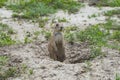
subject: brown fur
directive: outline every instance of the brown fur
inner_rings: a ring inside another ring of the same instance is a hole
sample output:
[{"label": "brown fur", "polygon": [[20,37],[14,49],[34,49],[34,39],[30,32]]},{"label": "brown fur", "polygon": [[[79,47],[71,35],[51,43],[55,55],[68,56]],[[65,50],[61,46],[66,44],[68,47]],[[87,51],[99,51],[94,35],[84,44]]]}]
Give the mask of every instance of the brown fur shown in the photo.
[{"label": "brown fur", "polygon": [[48,49],[50,58],[51,58],[58,61],[63,62],[65,59],[65,50],[64,45],[63,36],[61,30],[62,32],[62,27],[58,24],[56,24],[54,28],[54,31],[49,41],[48,45]]}]

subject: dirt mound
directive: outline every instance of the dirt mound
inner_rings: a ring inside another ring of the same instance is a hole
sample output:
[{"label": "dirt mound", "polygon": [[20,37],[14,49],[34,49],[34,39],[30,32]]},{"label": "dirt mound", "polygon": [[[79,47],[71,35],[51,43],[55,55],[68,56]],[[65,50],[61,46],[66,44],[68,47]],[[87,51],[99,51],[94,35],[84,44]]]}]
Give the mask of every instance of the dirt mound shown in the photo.
[{"label": "dirt mound", "polygon": [[74,43],[72,44],[68,43],[67,45],[66,43],[66,55],[67,59],[66,60],[70,63],[79,63],[84,61],[90,59],[90,48],[88,48],[88,44],[86,43],[80,43],[82,44],[78,43]]},{"label": "dirt mound", "polygon": [[[14,55],[18,55],[24,58],[26,57],[27,59],[29,55],[30,58],[30,56],[34,58],[45,59],[49,59],[47,60],[51,59],[49,57],[48,49],[47,48],[47,44],[45,41],[44,43],[34,42],[34,43],[23,45],[19,45],[9,46],[11,47],[7,46],[0,49],[0,55],[7,55],[11,54]],[[65,50],[66,54],[65,52],[66,56],[66,61],[69,63],[78,63],[84,61],[84,60],[88,60],[90,57],[90,50],[87,46],[89,45],[87,43],[83,43],[79,44],[80,43],[76,43],[70,44],[72,43],[68,43],[64,46],[66,46],[65,48],[66,52]],[[20,54],[14,53],[17,51],[21,51],[21,52]],[[24,52],[26,52],[29,54],[24,54]]]}]

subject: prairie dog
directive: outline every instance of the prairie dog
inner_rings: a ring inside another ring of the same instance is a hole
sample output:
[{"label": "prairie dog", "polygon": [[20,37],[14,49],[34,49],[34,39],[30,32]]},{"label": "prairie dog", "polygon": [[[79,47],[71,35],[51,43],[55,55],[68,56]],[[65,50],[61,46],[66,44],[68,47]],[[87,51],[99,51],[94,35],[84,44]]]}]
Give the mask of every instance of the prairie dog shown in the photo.
[{"label": "prairie dog", "polygon": [[54,27],[54,30],[48,44],[48,49],[50,58],[51,58],[58,61],[63,62],[65,59],[65,53],[64,42],[62,32],[63,28],[60,24],[56,23]]}]

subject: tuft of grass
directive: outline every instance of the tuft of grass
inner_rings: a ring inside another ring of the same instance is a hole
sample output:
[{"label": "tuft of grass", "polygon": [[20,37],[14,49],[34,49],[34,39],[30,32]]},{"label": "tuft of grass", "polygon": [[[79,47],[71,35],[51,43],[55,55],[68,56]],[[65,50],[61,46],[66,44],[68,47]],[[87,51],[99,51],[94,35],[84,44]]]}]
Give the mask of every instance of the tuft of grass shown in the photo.
[{"label": "tuft of grass", "polygon": [[79,28],[76,26],[68,26],[70,27],[66,27],[64,31],[65,34],[64,35],[66,40],[71,43],[75,41],[76,41],[76,30]]},{"label": "tuft of grass", "polygon": [[119,32],[120,28],[119,24],[115,23],[116,22],[112,20],[108,20],[105,24],[102,24],[103,27],[102,27],[105,31],[109,32],[109,36],[105,36],[109,39],[106,40],[111,41],[115,43],[106,44],[104,45],[110,48],[120,50],[119,44],[120,40],[120,30]]},{"label": "tuft of grass", "polygon": [[33,73],[33,69],[29,69],[29,74],[32,75]]},{"label": "tuft of grass", "polygon": [[119,15],[120,13],[120,9],[115,9],[117,10],[111,10],[104,13],[105,16],[110,16],[110,17],[114,15]]},{"label": "tuft of grass", "polygon": [[31,43],[32,41],[27,35],[24,39],[24,43],[27,44],[27,43]]},{"label": "tuft of grass", "polygon": [[3,65],[5,65],[7,63],[8,59],[8,57],[6,56],[0,56],[0,66]]},{"label": "tuft of grass", "polygon": [[39,38],[37,37],[42,33],[40,31],[36,31],[32,34],[34,34],[33,40],[34,38],[35,40]]},{"label": "tuft of grass", "polygon": [[75,33],[73,32],[68,32],[70,33],[65,33],[64,35],[66,40],[71,43],[75,42],[76,38],[75,37]]},{"label": "tuft of grass", "polygon": [[86,72],[91,71],[91,67],[92,65],[90,61],[85,61],[86,65],[85,66],[85,70]]},{"label": "tuft of grass", "polygon": [[65,32],[68,33],[71,31],[75,31],[79,28],[76,26],[69,26],[65,28]]},{"label": "tuft of grass", "polygon": [[111,0],[109,4],[109,6],[114,7],[120,7],[120,0]]},{"label": "tuft of grass", "polygon": [[67,19],[63,18],[62,19],[58,19],[58,22],[68,22]]},{"label": "tuft of grass", "polygon": [[42,29],[41,34],[43,34],[46,39],[46,40],[50,40],[49,39],[51,35],[51,32],[49,31],[43,30]]},{"label": "tuft of grass", "polygon": [[102,6],[107,6],[116,7],[120,7],[120,0],[101,0],[99,4],[97,5]]},{"label": "tuft of grass", "polygon": [[21,72],[24,73],[25,73],[28,68],[29,67],[25,64],[21,64],[20,68],[21,66]]},{"label": "tuft of grass", "polygon": [[16,75],[17,69],[16,67],[10,67],[9,69],[5,71],[5,76],[3,76],[8,78],[9,77],[14,77]]},{"label": "tuft of grass", "polygon": [[120,31],[114,31],[112,35],[112,39],[114,39],[120,42]]},{"label": "tuft of grass", "polygon": [[19,17],[27,19],[38,18],[39,16],[43,16],[56,12],[54,11],[56,10],[51,7],[46,6],[46,4],[45,3],[37,2],[39,3],[35,2],[29,1],[31,2],[25,2],[27,3],[23,5],[23,4],[9,5],[8,8],[14,10],[12,11],[19,12],[17,13],[23,12],[23,15],[16,15],[15,13],[14,17]]},{"label": "tuft of grass", "polygon": [[94,18],[98,16],[95,14],[90,15],[92,16],[88,16],[88,18]]},{"label": "tuft of grass", "polygon": [[103,28],[107,30],[120,30],[120,25],[116,23],[115,22],[115,21],[108,19],[110,20],[106,20],[108,21],[104,24],[102,24]]},{"label": "tuft of grass", "polygon": [[34,32],[35,37],[36,36],[39,36],[41,32],[39,31],[38,31]]},{"label": "tuft of grass", "polygon": [[35,2],[26,2],[26,4],[25,5],[19,4],[21,5],[11,5],[7,7],[13,10],[13,11],[18,12],[18,13],[23,12],[23,15],[14,15],[14,17],[19,17],[20,16],[22,18],[28,19],[37,18],[41,16],[45,16],[49,14],[51,14],[55,12],[56,12],[56,10],[49,6],[48,7],[45,3],[37,2],[39,3]]},{"label": "tuft of grass", "polygon": [[0,8],[6,4],[4,3],[8,1],[6,0],[0,0]]},{"label": "tuft of grass", "polygon": [[92,58],[92,59],[97,57],[98,56],[102,55],[103,53],[101,51],[101,47],[97,47],[93,46],[91,48],[90,54],[91,52],[90,58]]},{"label": "tuft of grass", "polygon": [[[7,32],[12,28],[9,28],[9,26],[5,24],[0,23],[0,32]],[[12,31],[13,33],[13,30]]]},{"label": "tuft of grass", "polygon": [[81,42],[87,42],[91,45],[96,45],[100,46],[104,45],[107,41],[107,37],[105,37],[109,35],[109,31],[102,30],[99,26],[100,25],[94,25],[90,27],[89,27],[86,29],[82,31],[81,31],[76,27],[69,27],[65,29],[65,38],[67,41],[74,42],[74,41]]},{"label": "tuft of grass", "polygon": [[13,10],[14,11],[18,13],[21,13],[22,11],[23,15],[17,15],[15,14],[12,16],[17,17],[22,16],[20,17],[30,19],[34,18],[37,18],[41,16],[46,16],[50,14],[54,13],[58,10],[60,9],[64,10],[68,10],[68,12],[72,13],[70,12],[74,13],[78,11],[81,5],[81,4],[73,0],[66,0],[68,1],[60,0],[31,0],[28,2],[24,2],[23,0],[21,4],[14,4],[8,5],[8,8]]},{"label": "tuft of grass", "polygon": [[77,37],[78,39],[78,41],[87,42],[91,45],[97,45],[101,46],[105,44],[107,40],[106,36],[110,33],[103,30],[102,31],[99,27],[99,25],[95,25],[93,26],[88,28],[84,31],[82,31],[76,32]]},{"label": "tuft of grass", "polygon": [[48,21],[50,19],[46,18],[40,18],[39,20],[38,18],[39,27],[42,28],[43,28]]},{"label": "tuft of grass", "polygon": [[[9,77],[11,77],[15,76],[17,69],[16,67],[6,67],[8,65],[8,63],[9,57],[5,56],[0,56],[0,73],[1,71],[0,76],[0,80],[5,80]],[[6,68],[4,69],[5,66]]]},{"label": "tuft of grass", "polygon": [[74,13],[78,11],[81,5],[81,4],[73,0],[66,0],[68,1],[62,0],[46,0],[48,1],[44,0],[40,0],[43,2],[50,6],[51,6],[55,9],[59,9],[68,10],[69,13]]},{"label": "tuft of grass", "polygon": [[9,56],[0,56],[0,80],[6,80],[11,77],[14,77],[21,76],[19,75],[25,73],[27,69],[27,65],[23,64],[21,64],[17,63],[17,64],[13,62],[9,61],[11,60]]},{"label": "tuft of grass", "polygon": [[112,20],[108,20],[104,25],[103,23],[103,28],[108,29],[106,30],[110,30],[113,26],[113,21]]},{"label": "tuft of grass", "polygon": [[115,80],[120,80],[120,75],[118,74],[116,74],[116,76]]},{"label": "tuft of grass", "polygon": [[0,23],[0,46],[11,45],[11,44],[15,44],[15,41],[13,39],[12,41],[11,34],[15,33],[14,32],[10,27],[9,29],[8,25]]},{"label": "tuft of grass", "polygon": [[109,43],[105,45],[107,47],[113,49],[119,50],[120,52],[120,43],[116,41],[112,42],[114,43]]}]

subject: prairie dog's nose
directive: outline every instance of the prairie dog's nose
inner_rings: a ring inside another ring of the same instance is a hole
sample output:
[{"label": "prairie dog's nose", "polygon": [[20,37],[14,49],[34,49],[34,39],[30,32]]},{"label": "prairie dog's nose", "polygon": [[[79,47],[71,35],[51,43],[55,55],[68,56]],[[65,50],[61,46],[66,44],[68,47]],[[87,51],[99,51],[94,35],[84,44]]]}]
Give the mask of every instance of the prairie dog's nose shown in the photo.
[{"label": "prairie dog's nose", "polygon": [[63,29],[63,27],[59,27],[62,29]]},{"label": "prairie dog's nose", "polygon": [[61,32],[63,29],[63,27],[60,27]]}]

